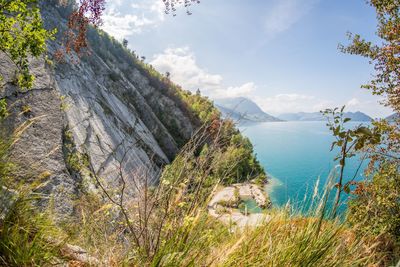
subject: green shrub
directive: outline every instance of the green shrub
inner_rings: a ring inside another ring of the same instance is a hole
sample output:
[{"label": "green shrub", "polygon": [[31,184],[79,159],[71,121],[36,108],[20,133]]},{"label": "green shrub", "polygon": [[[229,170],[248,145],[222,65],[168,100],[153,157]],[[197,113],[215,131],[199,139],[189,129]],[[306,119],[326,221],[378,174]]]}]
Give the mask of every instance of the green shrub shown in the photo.
[{"label": "green shrub", "polygon": [[399,166],[394,163],[382,165],[374,175],[370,181],[359,183],[354,191],[355,197],[349,202],[348,215],[348,221],[364,233],[370,233],[375,235],[379,235],[384,233],[388,233],[400,243],[400,177]]}]

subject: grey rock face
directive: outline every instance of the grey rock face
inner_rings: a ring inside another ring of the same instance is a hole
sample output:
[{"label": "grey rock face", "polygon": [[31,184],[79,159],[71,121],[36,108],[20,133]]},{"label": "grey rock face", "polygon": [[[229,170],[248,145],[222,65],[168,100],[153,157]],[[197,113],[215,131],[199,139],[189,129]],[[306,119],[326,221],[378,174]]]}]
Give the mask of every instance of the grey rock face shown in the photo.
[{"label": "grey rock face", "polygon": [[[115,175],[119,167],[119,162],[122,161],[126,176],[140,169],[156,173],[158,169],[154,162],[158,163],[158,167],[170,161],[158,144],[151,132],[143,122],[135,108],[132,104],[123,102],[116,94],[131,89],[135,89],[120,85],[120,87],[108,87],[109,83],[103,76],[92,72],[90,64],[83,62],[78,65],[63,64],[56,67],[55,72],[55,78],[61,94],[65,96],[64,102],[66,118],[69,130],[72,134],[76,148],[82,153],[88,153],[95,172],[110,181],[116,182]],[[98,61],[99,66],[107,72],[107,66]]]},{"label": "grey rock face", "polygon": [[20,90],[13,84],[15,69],[10,61],[4,54],[0,54],[0,73],[3,77],[4,83],[1,89],[1,97],[7,99],[9,115],[1,125],[7,136],[13,137],[11,149],[11,161],[17,165],[14,174],[17,183],[34,181],[40,185],[36,186],[37,191],[53,197],[55,208],[62,214],[69,214],[73,211],[72,196],[76,194],[76,187],[78,183],[66,170],[62,149],[63,145],[62,134],[65,122],[60,106],[60,96],[56,86],[52,80],[50,71],[45,67],[44,60],[31,60],[31,69],[36,78],[32,90]]},{"label": "grey rock face", "polygon": [[[196,127],[194,120],[176,99],[170,97],[162,92],[161,88],[128,61],[121,60],[118,55],[104,49],[100,51],[92,50],[90,55],[75,63],[68,57],[64,63],[53,60],[53,65],[48,65],[44,59],[32,59],[30,66],[35,81],[32,89],[23,91],[13,84],[16,68],[4,54],[0,54],[0,73],[4,78],[3,85],[0,90],[0,98],[6,98],[10,114],[1,126],[6,135],[17,137],[11,151],[12,159],[18,166],[15,176],[17,180],[27,182],[40,181],[40,185],[36,190],[53,200],[56,211],[65,215],[72,214],[74,209],[74,201],[82,192],[82,184],[89,185],[89,189],[97,190],[93,175],[88,175],[71,167],[71,162],[66,147],[72,145],[75,152],[86,157],[88,161],[85,167],[99,176],[107,189],[117,189],[122,184],[121,176],[130,184],[133,180],[145,177],[155,183],[163,165],[169,163],[178,152],[182,142],[189,139]],[[60,33],[65,29],[66,20],[60,9],[51,4],[46,4],[42,9],[44,20],[49,28],[57,27]],[[58,41],[48,43],[48,55],[51,59],[55,52],[62,47]],[[91,33],[101,41],[102,37],[93,29]],[[132,194],[136,191],[132,186],[128,191]]]}]

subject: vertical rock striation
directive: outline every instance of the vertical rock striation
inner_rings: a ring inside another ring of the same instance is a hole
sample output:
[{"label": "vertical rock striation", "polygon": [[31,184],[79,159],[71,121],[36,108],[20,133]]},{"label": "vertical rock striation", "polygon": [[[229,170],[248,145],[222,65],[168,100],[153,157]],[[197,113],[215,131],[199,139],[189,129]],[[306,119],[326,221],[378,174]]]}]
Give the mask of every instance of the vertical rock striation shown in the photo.
[{"label": "vertical rock striation", "polygon": [[[77,63],[67,57],[64,63],[54,61],[54,55],[61,46],[60,41],[66,28],[66,19],[68,15],[68,7],[61,7],[46,0],[42,5],[42,15],[48,28],[57,28],[59,33],[56,39],[48,44],[48,57],[53,60],[52,64],[43,58],[31,60],[30,68],[35,80],[33,88],[26,90],[19,89],[14,83],[16,68],[5,54],[0,54],[0,73],[4,78],[0,93],[0,98],[6,98],[10,114],[2,124],[2,130],[8,137],[15,135],[16,139],[11,151],[12,159],[17,165],[15,176],[16,181],[31,182],[41,180],[37,190],[52,199],[57,212],[67,215],[73,213],[75,200],[82,192],[83,188],[82,184],[89,184],[89,188],[96,190],[96,184],[93,180],[93,175],[85,175],[74,166],[70,152],[77,153],[85,166],[102,179],[108,188],[115,188],[121,184],[121,175],[128,181],[142,177],[147,177],[156,182],[160,168],[174,158],[185,141],[189,139],[198,125],[198,122],[179,99],[174,98],[164,92],[157,82],[153,81],[133,61],[126,58],[126,52],[103,47],[110,43],[110,38],[93,29],[89,31],[91,43],[90,55],[85,56]],[[129,191],[134,194],[134,188]]]}]

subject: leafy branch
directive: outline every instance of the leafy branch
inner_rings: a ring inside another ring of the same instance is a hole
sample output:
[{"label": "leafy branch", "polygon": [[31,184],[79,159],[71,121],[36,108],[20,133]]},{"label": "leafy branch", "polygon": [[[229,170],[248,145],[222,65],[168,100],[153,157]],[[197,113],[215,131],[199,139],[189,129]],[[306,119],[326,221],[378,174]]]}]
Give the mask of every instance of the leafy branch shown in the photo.
[{"label": "leafy branch", "polygon": [[344,116],[345,105],[341,108],[327,109],[325,111],[321,111],[327,119],[327,125],[332,133],[336,140],[331,145],[331,152],[336,147],[340,149],[339,154],[335,157],[335,161],[339,160],[340,168],[340,174],[337,182],[335,186],[337,190],[333,212],[333,217],[336,217],[342,190],[346,193],[350,193],[350,186],[354,178],[350,181],[346,183],[343,182],[344,178],[344,171],[347,159],[354,157],[358,153],[370,145],[374,146],[380,143],[381,139],[381,133],[375,128],[359,125],[353,129],[347,127],[346,123],[352,120]]},{"label": "leafy branch", "polygon": [[57,30],[48,31],[43,27],[43,23],[38,6],[38,0],[15,0],[11,1],[7,0],[0,0],[0,51],[7,55],[17,68],[16,79],[18,86],[28,89],[32,87],[34,79],[29,70],[29,56],[38,57],[46,51],[46,40],[51,39]]}]

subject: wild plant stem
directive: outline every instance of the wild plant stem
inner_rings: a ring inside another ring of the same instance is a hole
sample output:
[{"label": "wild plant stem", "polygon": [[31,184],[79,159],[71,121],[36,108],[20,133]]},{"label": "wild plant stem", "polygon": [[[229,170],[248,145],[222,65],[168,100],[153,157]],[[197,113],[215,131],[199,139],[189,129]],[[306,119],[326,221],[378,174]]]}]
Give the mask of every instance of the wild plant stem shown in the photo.
[{"label": "wild plant stem", "polygon": [[332,217],[335,218],[337,214],[337,211],[339,203],[342,190],[342,186],[344,171],[346,161],[347,153],[347,147],[349,136],[349,131],[347,131],[344,143],[341,150],[341,158],[340,163],[341,167],[339,179],[337,186],[337,190],[334,207]]}]

